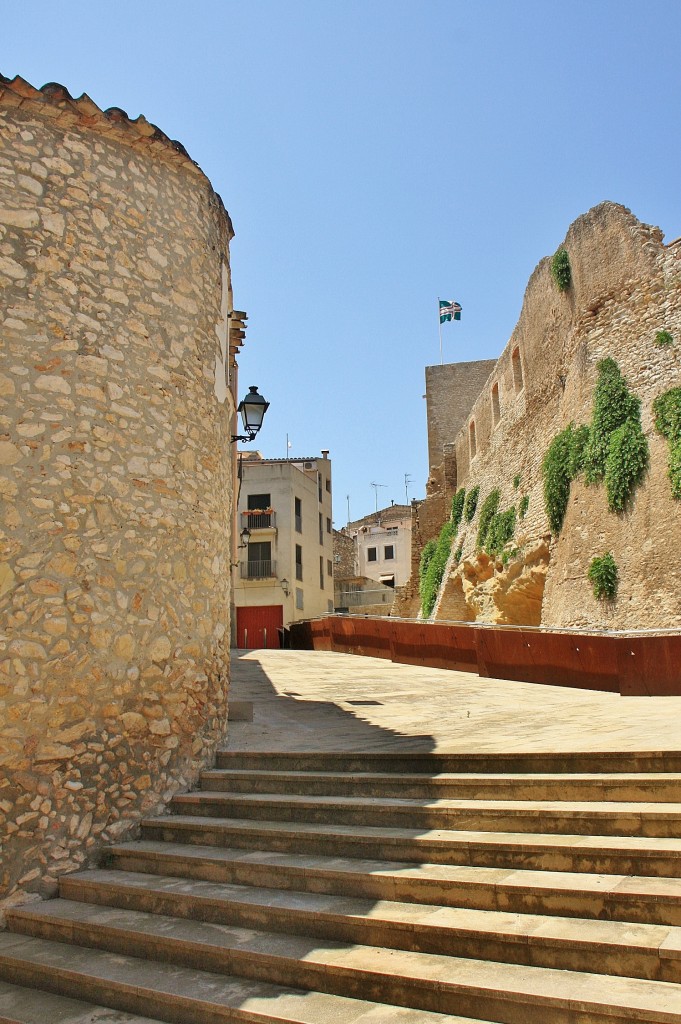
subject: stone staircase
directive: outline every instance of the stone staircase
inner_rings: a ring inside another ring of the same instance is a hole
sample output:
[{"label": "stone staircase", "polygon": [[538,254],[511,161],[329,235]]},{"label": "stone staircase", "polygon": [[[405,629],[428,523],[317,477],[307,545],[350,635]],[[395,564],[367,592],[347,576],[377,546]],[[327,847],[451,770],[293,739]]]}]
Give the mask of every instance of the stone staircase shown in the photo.
[{"label": "stone staircase", "polygon": [[250,1022],[264,1024],[448,1024],[497,1021],[512,1024],[604,1024],[681,1021],[681,753],[489,754],[322,754],[222,752],[214,769],[203,773],[200,791],[175,797],[171,815],[145,820],[140,840],[111,847],[100,868],[63,876],[59,898],[9,911],[9,931],[0,934],[0,1024],[117,1024]]}]

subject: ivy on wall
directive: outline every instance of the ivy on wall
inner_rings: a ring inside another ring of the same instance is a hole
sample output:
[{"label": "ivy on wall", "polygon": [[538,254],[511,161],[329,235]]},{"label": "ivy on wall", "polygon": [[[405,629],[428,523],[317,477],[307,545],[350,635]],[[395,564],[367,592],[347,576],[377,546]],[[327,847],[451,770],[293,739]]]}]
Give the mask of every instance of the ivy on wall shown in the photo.
[{"label": "ivy on wall", "polygon": [[673,345],[673,336],[668,330],[661,330],[656,333],[654,341],[655,345],[659,347],[669,347]]},{"label": "ivy on wall", "polygon": [[[598,380],[594,393],[593,411],[589,437],[584,453],[585,480],[588,484],[599,482],[605,475],[612,434],[627,421],[637,422],[640,426],[640,400],[631,393],[617,363],[609,356],[598,363]],[[635,482],[639,482],[642,471]]]},{"label": "ivy on wall", "polygon": [[618,586],[618,569],[611,552],[607,552],[604,556],[593,558],[588,571],[588,577],[593,586],[594,596],[599,600],[611,600],[615,598]]},{"label": "ivy on wall", "polygon": [[589,434],[589,428],[584,426],[576,427],[571,422],[566,428],[554,437],[543,460],[542,469],[545,506],[552,533],[558,534],[562,527],[569,498],[571,482],[581,470],[584,460],[584,450]]},{"label": "ivy on wall", "polygon": [[516,525],[517,507],[513,506],[507,510],[495,513],[490,521],[485,538],[484,548],[487,553],[492,556],[500,554],[505,546],[513,537]]},{"label": "ivy on wall", "polygon": [[551,272],[554,282],[560,291],[565,291],[571,286],[571,268],[568,253],[564,248],[560,248],[553,256],[551,262]]},{"label": "ivy on wall", "polygon": [[529,506],[530,499],[528,494],[522,496],[519,505],[519,518],[524,519],[527,513]]},{"label": "ivy on wall", "polygon": [[464,515],[466,522],[471,522],[476,512],[479,495],[480,486],[475,486],[469,491],[465,502]]},{"label": "ivy on wall", "polygon": [[[445,567],[451,551],[452,542],[455,535],[452,522],[448,522],[443,526],[437,541],[431,541],[426,544],[422,553],[420,567],[420,592],[422,613],[424,617],[429,617],[434,607],[438,591],[444,575]],[[427,549],[429,555],[424,558]]]},{"label": "ivy on wall", "polygon": [[451,521],[455,534],[457,533],[463,517],[464,511],[466,493],[464,488],[460,488],[452,498],[451,517]]},{"label": "ivy on wall", "polygon": [[623,512],[644,475],[648,462],[648,443],[642,430],[640,416],[641,401],[630,391],[617,363],[609,357],[598,362],[598,381],[595,389],[591,424],[577,427],[571,424],[554,437],[546,453],[542,467],[545,505],[551,531],[556,534],[561,531],[569,498],[571,482],[583,471],[587,484],[597,483],[604,479],[609,509],[617,514]]},{"label": "ivy on wall", "polygon": [[498,488],[492,490],[483,503],[480,513],[476,545],[479,548],[484,548],[490,523],[498,510],[500,499],[500,492]]},{"label": "ivy on wall", "polygon": [[668,476],[671,482],[672,497],[677,500],[681,499],[681,386],[670,390],[658,396],[654,401],[652,406],[656,430],[668,441]]}]

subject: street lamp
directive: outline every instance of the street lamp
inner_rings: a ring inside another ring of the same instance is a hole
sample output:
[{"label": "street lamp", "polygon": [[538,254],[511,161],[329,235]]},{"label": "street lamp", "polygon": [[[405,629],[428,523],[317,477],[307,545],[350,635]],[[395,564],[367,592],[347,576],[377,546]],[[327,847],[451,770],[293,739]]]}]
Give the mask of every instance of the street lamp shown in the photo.
[{"label": "street lamp", "polygon": [[252,442],[261,427],[265,412],[269,407],[269,403],[259,394],[256,386],[250,386],[248,395],[239,403],[237,410],[241,415],[245,433],[241,435],[232,435],[231,439],[232,443],[237,441],[246,442]]}]

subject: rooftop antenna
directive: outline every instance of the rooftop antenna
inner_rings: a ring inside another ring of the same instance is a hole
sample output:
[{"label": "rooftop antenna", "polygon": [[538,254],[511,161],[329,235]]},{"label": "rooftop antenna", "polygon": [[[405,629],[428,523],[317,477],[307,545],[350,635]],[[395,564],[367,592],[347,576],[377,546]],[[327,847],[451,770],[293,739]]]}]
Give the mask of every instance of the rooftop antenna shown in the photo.
[{"label": "rooftop antenna", "polygon": [[405,488],[406,504],[409,505],[409,486],[411,482],[412,478],[410,474],[406,473],[404,474]]},{"label": "rooftop antenna", "polygon": [[387,486],[379,483],[371,482],[370,486],[374,488],[375,492],[375,511],[378,515],[378,488],[387,488]]},{"label": "rooftop antenna", "polygon": [[347,507],[347,519],[348,525],[350,522],[350,495],[348,494],[346,495]]}]

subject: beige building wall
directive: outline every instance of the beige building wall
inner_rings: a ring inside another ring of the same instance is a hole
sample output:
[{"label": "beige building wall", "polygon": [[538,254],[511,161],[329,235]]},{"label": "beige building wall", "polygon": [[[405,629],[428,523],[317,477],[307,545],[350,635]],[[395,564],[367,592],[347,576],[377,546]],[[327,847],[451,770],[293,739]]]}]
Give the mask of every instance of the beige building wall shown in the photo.
[{"label": "beige building wall", "polygon": [[55,892],[57,877],[93,856],[100,845],[127,834],[141,815],[159,809],[174,791],[191,785],[225,733],[227,709],[232,478],[230,432],[234,403],[228,387],[231,221],[207,179],[182,148],[142,118],[132,122],[122,110],[100,111],[85,95],[76,101],[59,85],[36,90],[20,79],[0,81],[0,535],[0,833],[3,837],[0,902]]},{"label": "beige building wall", "polygon": [[[250,544],[269,543],[271,552],[271,574],[259,579],[249,569],[249,548],[239,548],[234,580],[234,596],[237,613],[239,608],[281,605],[284,625],[325,614],[333,609],[334,586],[333,581],[332,480],[331,461],[326,453],[320,458],[278,460],[243,456],[239,503],[239,532],[247,522],[251,531]],[[269,494],[272,516],[247,516],[249,495]],[[296,563],[296,545],[301,547],[302,569]],[[295,518],[296,498],[301,502],[300,522]],[[283,579],[287,581],[288,596],[282,586]],[[254,567],[256,574],[262,570]]]},{"label": "beige building wall", "polygon": [[392,576],[392,586],[398,587],[403,586],[409,579],[411,568],[411,508],[407,506],[393,506],[380,511],[348,526],[348,530],[355,539],[357,555],[357,574],[384,583]]}]

